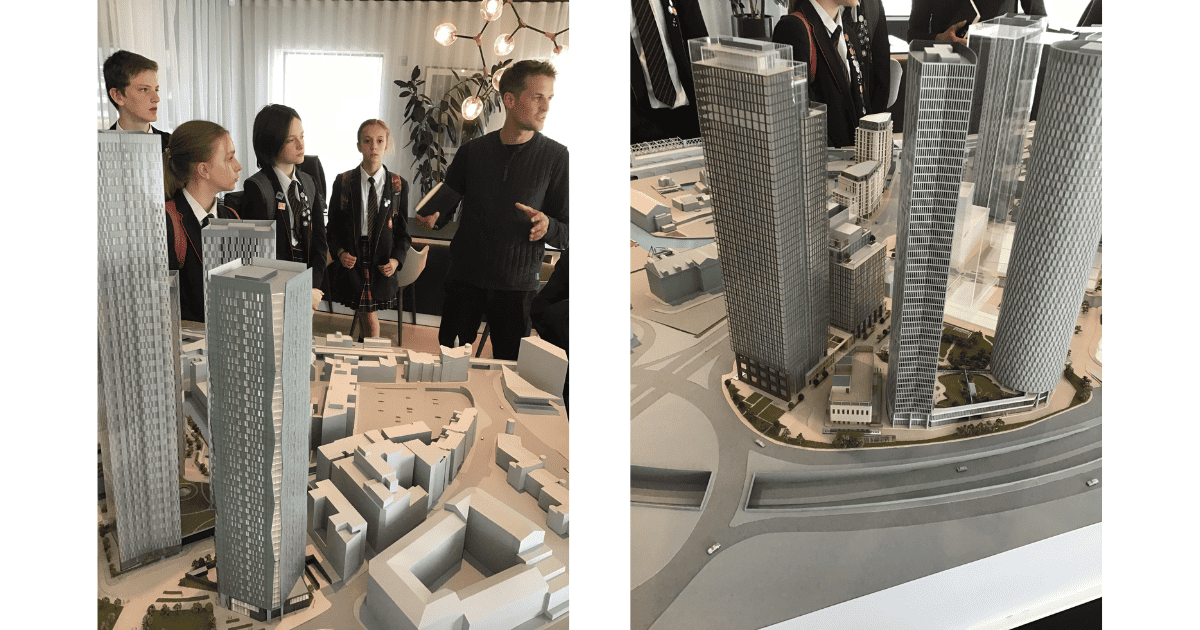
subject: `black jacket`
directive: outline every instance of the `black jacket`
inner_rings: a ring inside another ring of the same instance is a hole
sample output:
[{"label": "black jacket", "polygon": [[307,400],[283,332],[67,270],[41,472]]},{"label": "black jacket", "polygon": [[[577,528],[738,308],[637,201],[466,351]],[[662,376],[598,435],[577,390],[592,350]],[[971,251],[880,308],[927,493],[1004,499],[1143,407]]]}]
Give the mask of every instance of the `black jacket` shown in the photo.
[{"label": "black jacket", "polygon": [[328,249],[324,222],[325,206],[323,198],[317,195],[316,184],[308,174],[298,169],[297,174],[303,198],[310,219],[307,228],[298,236],[299,243],[293,256],[290,235],[294,228],[287,219],[287,212],[278,208],[286,194],[278,180],[273,168],[263,168],[246,181],[242,203],[242,218],[250,220],[276,220],[277,259],[305,263],[312,271],[313,288],[321,288],[325,269],[328,262]]},{"label": "black jacket", "polygon": [[[773,33],[772,41],[793,46],[793,60],[809,63],[809,94],[811,101],[827,104],[828,146],[840,147],[854,144],[860,116],[855,110],[851,92],[851,81],[834,43],[827,32],[821,18],[808,0],[797,0],[796,6],[811,27],[816,51],[816,60],[809,59],[811,48],[808,27],[795,15],[790,14],[781,18]],[[867,115],[886,111],[890,79],[890,48],[882,6],[878,0],[862,0],[857,10],[866,20],[870,43],[868,49],[855,51],[862,74],[863,102]],[[848,8],[843,10],[843,30],[850,24]]]},{"label": "black jacket", "polygon": [[675,15],[671,13],[669,0],[650,0],[660,3],[664,15],[669,18],[664,26],[668,43],[683,88],[690,104],[670,109],[651,107],[642,67],[631,39],[631,72],[630,76],[631,98],[631,144],[673,137],[696,138],[700,135],[695,104],[695,95],[687,40],[709,36],[698,0],[673,0]]},{"label": "black jacket", "polygon": [[398,263],[397,272],[403,267],[411,242],[407,229],[407,217],[408,184],[403,178],[384,169],[384,186],[375,225],[369,232],[369,253],[360,252],[363,201],[361,197],[361,169],[357,167],[335,178],[330,203],[327,229],[328,245],[333,261],[329,269],[331,293],[340,301],[356,301],[363,289],[363,277],[360,269],[346,269],[340,262],[340,255],[343,250],[358,259],[365,255],[370,258],[372,298],[377,302],[388,301],[394,298],[398,287],[397,274],[385,278],[376,268],[394,258]]},{"label": "black jacket", "polygon": [[[451,262],[445,279],[487,289],[527,291],[537,290],[545,244],[566,249],[568,242],[568,149],[537,131],[525,144],[505,147],[497,131],[471,141],[459,148],[446,174],[444,184],[463,195],[460,224],[450,247]],[[540,241],[529,241],[532,224],[528,216],[514,205],[517,201],[545,213],[549,219],[548,231]],[[438,219],[438,228],[449,221],[451,212]]]}]

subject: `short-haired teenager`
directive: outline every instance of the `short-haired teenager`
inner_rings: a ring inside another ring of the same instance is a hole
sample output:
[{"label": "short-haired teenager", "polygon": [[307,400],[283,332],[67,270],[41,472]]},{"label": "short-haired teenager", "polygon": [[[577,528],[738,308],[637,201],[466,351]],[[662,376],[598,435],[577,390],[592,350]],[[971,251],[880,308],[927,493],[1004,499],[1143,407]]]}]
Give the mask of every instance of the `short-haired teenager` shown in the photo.
[{"label": "short-haired teenager", "polygon": [[169,198],[166,205],[166,221],[169,269],[180,271],[180,315],[183,320],[204,322],[203,265],[201,230],[212,218],[233,219],[239,218],[236,212],[220,204],[216,196],[218,192],[229,191],[236,187],[242,167],[235,154],[235,149],[230,134],[221,126],[209,121],[193,120],[181,124],[171,137],[171,143],[164,152],[164,168],[165,188]]},{"label": "short-haired teenager", "polygon": [[[516,360],[521,340],[531,331],[530,306],[538,288],[545,243],[563,250],[568,244],[568,148],[541,133],[554,91],[555,69],[547,62],[526,60],[515,63],[502,74],[499,88],[506,112],[503,128],[462,145],[446,173],[444,184],[463,195],[460,225],[450,246],[451,260],[445,279],[445,297],[438,343],[448,347],[474,342],[482,317],[486,316],[492,336],[493,359]],[[416,218],[423,227],[440,227],[450,219],[436,215]]]},{"label": "short-haired teenager", "polygon": [[269,104],[255,116],[252,132],[254,152],[260,170],[248,179],[244,188],[242,212],[245,219],[276,221],[277,259],[305,263],[312,271],[313,309],[317,308],[323,294],[321,289],[328,253],[324,221],[325,205],[313,179],[297,167],[305,160],[303,123],[295,109],[281,104]]},{"label": "short-haired teenager", "polygon": [[109,99],[118,112],[118,120],[109,129],[119,130],[151,132],[160,136],[163,150],[169,146],[171,134],[153,127],[151,123],[157,121],[159,83],[157,76],[158,64],[152,60],[126,50],[119,50],[106,59],[103,66],[106,91]]},{"label": "short-haired teenager", "polygon": [[399,174],[389,172],[382,162],[384,154],[390,150],[390,130],[382,120],[370,119],[361,124],[357,133],[357,147],[363,158],[359,166],[336,177],[330,199],[327,231],[330,251],[335,261],[329,268],[329,286],[332,299],[356,311],[365,336],[378,337],[381,330],[376,310],[391,308],[399,287],[396,272],[403,266],[411,241],[407,229],[408,184]]}]

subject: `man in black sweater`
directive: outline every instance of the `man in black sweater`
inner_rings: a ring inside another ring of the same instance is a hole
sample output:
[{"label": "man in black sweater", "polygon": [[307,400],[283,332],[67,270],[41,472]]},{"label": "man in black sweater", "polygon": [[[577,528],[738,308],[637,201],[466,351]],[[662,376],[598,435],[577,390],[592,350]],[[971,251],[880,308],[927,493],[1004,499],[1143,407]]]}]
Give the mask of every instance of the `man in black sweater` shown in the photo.
[{"label": "man in black sweater", "polygon": [[[502,128],[461,146],[448,170],[443,184],[463,195],[460,224],[450,247],[451,261],[445,280],[445,296],[438,342],[447,348],[474,342],[484,315],[489,323],[494,359],[517,360],[521,339],[531,333],[530,307],[538,288],[545,243],[561,249],[568,244],[568,148],[540,133],[553,95],[555,71],[551,64],[526,60],[512,64],[501,77],[500,90],[507,115]],[[451,217],[435,214],[416,218],[426,228],[442,227]]]}]

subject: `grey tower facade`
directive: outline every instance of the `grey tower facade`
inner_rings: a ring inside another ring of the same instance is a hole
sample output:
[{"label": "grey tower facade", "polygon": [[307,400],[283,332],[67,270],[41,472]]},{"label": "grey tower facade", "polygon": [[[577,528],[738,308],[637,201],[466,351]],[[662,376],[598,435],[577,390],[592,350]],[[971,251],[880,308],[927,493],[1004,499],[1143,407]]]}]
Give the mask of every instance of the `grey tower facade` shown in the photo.
[{"label": "grey tower facade", "polygon": [[887,393],[888,411],[893,426],[927,427],[933,407],[936,375],[959,190],[962,182],[975,62],[974,54],[967,47],[917,40],[910,48],[905,109],[905,136],[901,157],[901,184],[892,303],[892,326]]},{"label": "grey tower facade", "polygon": [[723,274],[731,344],[736,357],[739,378],[786,400],[803,385],[805,375],[824,355],[828,337],[829,314],[825,172],[826,114],[824,105],[808,103],[806,64],[793,62],[791,46],[723,37],[694,39],[689,42],[705,158]]},{"label": "grey tower facade", "polygon": [[219,566],[218,592],[221,605],[258,620],[267,620],[291,609],[297,601],[307,601],[308,593],[301,578],[304,568],[310,398],[308,377],[312,348],[311,272],[303,264],[255,258],[249,267],[236,260],[213,270],[209,282],[207,334],[210,372],[209,420],[212,437],[211,482],[217,511],[215,548]]},{"label": "grey tower facade", "polygon": [[100,132],[98,163],[98,270],[99,436],[108,507],[115,519],[121,569],[128,569],[180,548],[181,540],[179,495],[177,355],[172,337],[171,298],[165,236],[161,147],[157,134]]},{"label": "grey tower facade", "polygon": [[993,374],[1006,387],[1028,393],[1050,392],[1058,384],[1102,231],[1102,51],[1101,42],[1078,40],[1054,43],[1049,50],[1042,102],[1031,155],[1021,219],[1017,224],[1005,291],[998,321],[992,361]]},{"label": "grey tower facade", "polygon": [[969,39],[971,49],[977,57],[972,119],[978,119],[978,143],[971,176],[976,185],[975,203],[989,208],[992,220],[1002,221],[1007,218],[1020,172],[1022,150],[1034,92],[1042,47],[1040,40],[1047,26],[1047,17],[1008,14],[972,26]]},{"label": "grey tower facade", "polygon": [[276,220],[266,220],[211,219],[209,225],[203,229],[201,233],[203,259],[204,296],[208,296],[208,277],[212,270],[233,260],[240,260],[245,264],[249,264],[253,258],[274,258],[276,254]]}]

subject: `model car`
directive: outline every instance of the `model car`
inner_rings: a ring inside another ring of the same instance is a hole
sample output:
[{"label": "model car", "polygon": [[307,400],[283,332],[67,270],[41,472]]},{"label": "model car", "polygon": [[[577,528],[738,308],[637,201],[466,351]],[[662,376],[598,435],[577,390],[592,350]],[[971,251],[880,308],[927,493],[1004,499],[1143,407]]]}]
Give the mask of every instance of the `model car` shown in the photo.
[{"label": "model car", "polygon": [[969,469],[965,466],[960,466],[956,468],[956,472],[957,472],[961,473],[966,471]]},{"label": "model car", "polygon": [[707,551],[708,555],[711,555],[722,546],[721,545],[720,543],[715,543],[714,545],[710,547]]},{"label": "model car", "polygon": [[1095,478],[1093,478],[1086,482],[1087,487],[1091,487],[1098,484],[1099,480]]}]

